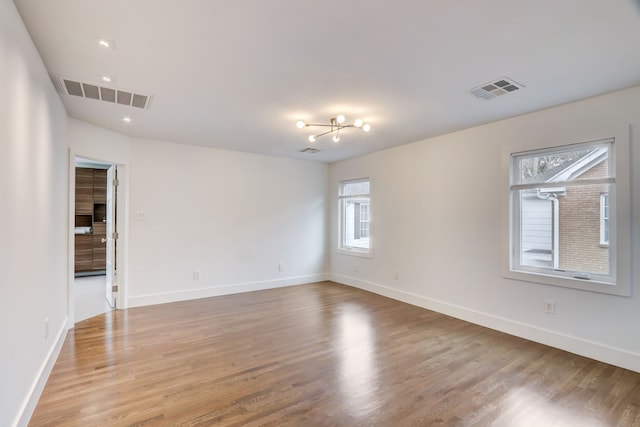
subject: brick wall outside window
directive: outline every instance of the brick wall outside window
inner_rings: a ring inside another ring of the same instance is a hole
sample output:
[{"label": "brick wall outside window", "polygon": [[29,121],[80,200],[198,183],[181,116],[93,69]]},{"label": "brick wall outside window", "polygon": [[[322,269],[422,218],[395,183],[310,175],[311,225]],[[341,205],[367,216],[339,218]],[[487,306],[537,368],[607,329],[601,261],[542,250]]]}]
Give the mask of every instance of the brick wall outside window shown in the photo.
[{"label": "brick wall outside window", "polygon": [[[600,194],[607,191],[607,185],[595,185],[593,186],[582,186],[567,188],[566,195],[559,197],[559,268],[565,270],[599,272],[607,274],[609,269],[609,258],[608,247],[600,245]],[[597,165],[582,175],[580,179],[607,177],[607,161]]]}]

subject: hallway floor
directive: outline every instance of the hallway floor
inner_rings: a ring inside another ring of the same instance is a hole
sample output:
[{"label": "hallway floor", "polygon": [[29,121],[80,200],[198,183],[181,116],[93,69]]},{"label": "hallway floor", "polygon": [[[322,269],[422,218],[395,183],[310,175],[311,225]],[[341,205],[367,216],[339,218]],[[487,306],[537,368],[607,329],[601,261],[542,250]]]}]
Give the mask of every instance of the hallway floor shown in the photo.
[{"label": "hallway floor", "polygon": [[106,300],[105,293],[105,284],[106,276],[102,275],[98,276],[94,276],[80,277],[76,278],[74,283],[75,313],[75,323],[107,312],[111,310]]}]

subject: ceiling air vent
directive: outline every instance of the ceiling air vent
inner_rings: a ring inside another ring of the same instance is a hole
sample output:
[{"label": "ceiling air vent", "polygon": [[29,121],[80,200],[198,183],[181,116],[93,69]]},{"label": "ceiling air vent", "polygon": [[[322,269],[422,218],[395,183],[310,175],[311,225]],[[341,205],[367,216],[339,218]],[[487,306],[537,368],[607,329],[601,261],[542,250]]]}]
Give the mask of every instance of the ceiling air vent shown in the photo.
[{"label": "ceiling air vent", "polygon": [[524,87],[524,86],[516,82],[509,78],[504,77],[496,81],[487,83],[486,83],[471,90],[472,94],[479,98],[487,100],[516,91]]},{"label": "ceiling air vent", "polygon": [[109,88],[93,84],[78,82],[73,80],[62,78],[58,78],[67,95],[93,99],[101,101],[144,109],[148,108],[151,96],[138,94],[126,91]]},{"label": "ceiling air vent", "polygon": [[320,152],[318,151],[322,151],[321,150],[309,147],[299,150],[298,151],[302,153],[314,154]]}]

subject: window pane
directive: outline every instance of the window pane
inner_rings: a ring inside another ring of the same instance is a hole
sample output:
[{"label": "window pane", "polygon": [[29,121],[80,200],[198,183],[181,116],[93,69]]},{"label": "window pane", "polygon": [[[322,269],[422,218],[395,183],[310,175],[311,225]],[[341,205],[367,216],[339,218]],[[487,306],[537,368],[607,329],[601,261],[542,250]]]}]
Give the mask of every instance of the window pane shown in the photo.
[{"label": "window pane", "polygon": [[556,236],[554,236],[555,203],[553,199],[538,197],[538,190],[520,190],[521,235],[520,239],[521,245],[521,264],[526,266],[550,268],[558,268],[557,260],[554,264],[554,245],[556,242]]},{"label": "window pane", "polygon": [[360,255],[364,254],[369,255],[371,248],[371,219],[370,196],[370,182],[368,178],[358,180],[346,181],[339,183],[339,195],[338,193],[340,226],[339,249],[351,251]]},{"label": "window pane", "polygon": [[[515,184],[548,183],[585,179],[604,178],[610,177],[607,159],[610,144],[596,145],[598,146],[575,148],[550,152],[526,154],[518,156],[517,165],[517,174],[514,178]],[[600,166],[597,170],[592,169],[595,163]]]},{"label": "window pane", "polygon": [[[579,185],[553,189],[540,188],[536,189],[518,190],[520,220],[520,264],[524,266],[609,275],[609,248],[601,244],[602,206],[601,195],[609,191],[610,184]],[[608,237],[608,219],[606,232]],[[548,190],[563,190],[554,192]]]},{"label": "window pane", "polygon": [[370,183],[367,179],[367,181],[358,181],[352,182],[342,183],[340,187],[340,191],[339,195],[344,196],[359,195],[370,194]]},{"label": "window pane", "polygon": [[369,222],[362,222],[361,217],[363,208],[368,211],[369,207],[369,198],[346,198],[341,200],[343,216],[342,221],[343,227],[342,246],[348,248],[369,249],[370,243]]},{"label": "window pane", "polygon": [[360,203],[360,238],[369,238],[370,220],[369,205],[366,203]]}]

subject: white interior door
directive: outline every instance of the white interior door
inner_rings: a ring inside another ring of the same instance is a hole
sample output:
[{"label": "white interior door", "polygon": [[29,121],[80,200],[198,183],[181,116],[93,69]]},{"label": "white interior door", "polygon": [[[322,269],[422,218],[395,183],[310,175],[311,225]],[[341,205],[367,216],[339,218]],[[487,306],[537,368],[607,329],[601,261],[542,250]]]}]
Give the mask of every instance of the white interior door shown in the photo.
[{"label": "white interior door", "polygon": [[112,165],[107,172],[107,185],[106,214],[107,218],[106,225],[106,298],[109,304],[112,308],[116,308],[116,300],[118,281],[117,279],[116,250],[117,228],[116,223],[115,206],[117,187],[117,172],[116,165]]}]

